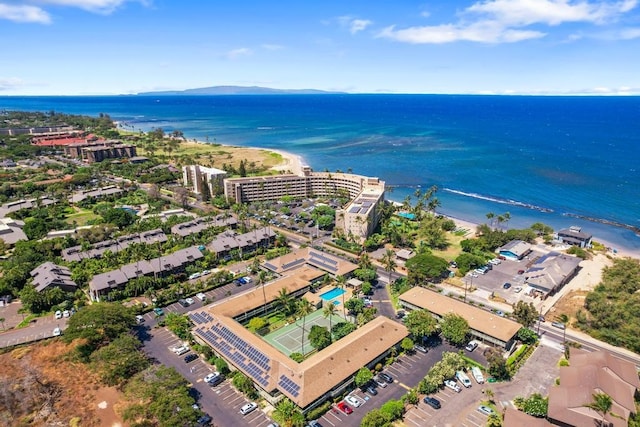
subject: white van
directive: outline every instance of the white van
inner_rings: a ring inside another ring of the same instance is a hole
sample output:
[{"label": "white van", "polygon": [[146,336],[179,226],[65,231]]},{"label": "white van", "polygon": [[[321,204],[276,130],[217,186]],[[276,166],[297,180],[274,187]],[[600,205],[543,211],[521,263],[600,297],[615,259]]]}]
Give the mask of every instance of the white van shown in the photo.
[{"label": "white van", "polygon": [[483,384],[485,381],[483,375],[481,371],[478,367],[475,366],[471,368],[472,375],[477,383],[479,384]]},{"label": "white van", "polygon": [[457,371],[456,373],[456,377],[461,384],[466,388],[470,388],[472,385],[471,381],[467,375],[462,371]]}]

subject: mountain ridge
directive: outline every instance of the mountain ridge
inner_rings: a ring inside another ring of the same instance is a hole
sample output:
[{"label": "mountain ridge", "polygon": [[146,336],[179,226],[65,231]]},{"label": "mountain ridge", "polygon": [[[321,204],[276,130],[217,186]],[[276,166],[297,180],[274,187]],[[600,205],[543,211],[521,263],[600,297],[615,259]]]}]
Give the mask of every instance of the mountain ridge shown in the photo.
[{"label": "mountain ridge", "polygon": [[210,87],[196,88],[181,90],[160,91],[142,92],[135,94],[142,96],[156,96],[179,95],[264,95],[287,94],[346,94],[346,92],[335,92],[312,89],[278,89],[256,86],[212,86]]}]

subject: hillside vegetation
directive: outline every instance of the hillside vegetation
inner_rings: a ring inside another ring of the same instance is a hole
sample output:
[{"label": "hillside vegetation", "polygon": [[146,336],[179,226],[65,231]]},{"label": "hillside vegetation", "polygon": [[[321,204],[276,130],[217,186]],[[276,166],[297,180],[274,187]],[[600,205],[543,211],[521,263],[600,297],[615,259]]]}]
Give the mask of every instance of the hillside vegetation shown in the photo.
[{"label": "hillside vegetation", "polygon": [[594,290],[587,295],[585,302],[586,312],[579,310],[576,314],[578,326],[596,338],[617,346],[625,347],[640,354],[640,337],[637,332],[640,328],[640,266],[640,261],[636,259],[624,258],[614,260],[613,266],[604,268],[602,281]]}]

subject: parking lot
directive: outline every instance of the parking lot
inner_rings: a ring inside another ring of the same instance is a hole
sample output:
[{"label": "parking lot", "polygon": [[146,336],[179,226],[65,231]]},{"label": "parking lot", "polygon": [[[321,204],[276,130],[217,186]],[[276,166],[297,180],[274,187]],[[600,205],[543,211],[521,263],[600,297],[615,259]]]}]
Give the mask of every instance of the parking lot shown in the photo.
[{"label": "parking lot", "polygon": [[[500,264],[492,266],[492,269],[483,274],[479,274],[473,271],[469,273],[463,279],[468,286],[480,289],[504,298],[508,303],[513,304],[520,300],[527,302],[534,302],[534,298],[527,294],[527,288],[525,284],[525,274],[519,274],[520,271],[526,271],[529,266],[539,257],[545,254],[535,247],[532,252],[521,261],[506,260],[502,260]],[[507,289],[503,288],[505,283],[509,283],[510,287]],[[518,291],[519,287],[522,290]]]}]

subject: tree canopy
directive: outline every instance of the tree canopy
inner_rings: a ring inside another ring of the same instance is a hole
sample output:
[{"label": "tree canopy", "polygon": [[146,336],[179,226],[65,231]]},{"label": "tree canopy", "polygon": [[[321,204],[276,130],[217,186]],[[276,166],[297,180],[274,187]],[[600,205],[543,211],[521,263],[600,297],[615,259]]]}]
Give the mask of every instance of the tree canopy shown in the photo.
[{"label": "tree canopy", "polygon": [[415,256],[406,262],[406,267],[409,273],[408,275],[408,279],[411,284],[417,285],[426,283],[442,277],[448,269],[448,262],[444,259],[427,253],[423,253]]},{"label": "tree canopy", "polygon": [[413,336],[419,340],[434,333],[437,330],[438,324],[435,318],[426,310],[413,310],[407,314],[404,320],[405,325]]},{"label": "tree canopy", "polygon": [[313,325],[310,330],[308,338],[311,345],[319,351],[331,344],[331,335],[328,329],[324,327],[317,325]]},{"label": "tree canopy", "polygon": [[110,303],[95,303],[80,310],[71,317],[70,316],[64,336],[68,342],[78,338],[84,338],[91,344],[96,346],[105,345],[115,339],[123,333],[129,331],[135,324],[134,314],[131,309],[127,308],[120,304]]},{"label": "tree canopy", "polygon": [[454,313],[450,313],[443,316],[443,319],[440,326],[441,326],[442,335],[451,343],[458,346],[463,345],[466,341],[470,329],[467,321],[463,317]]}]

